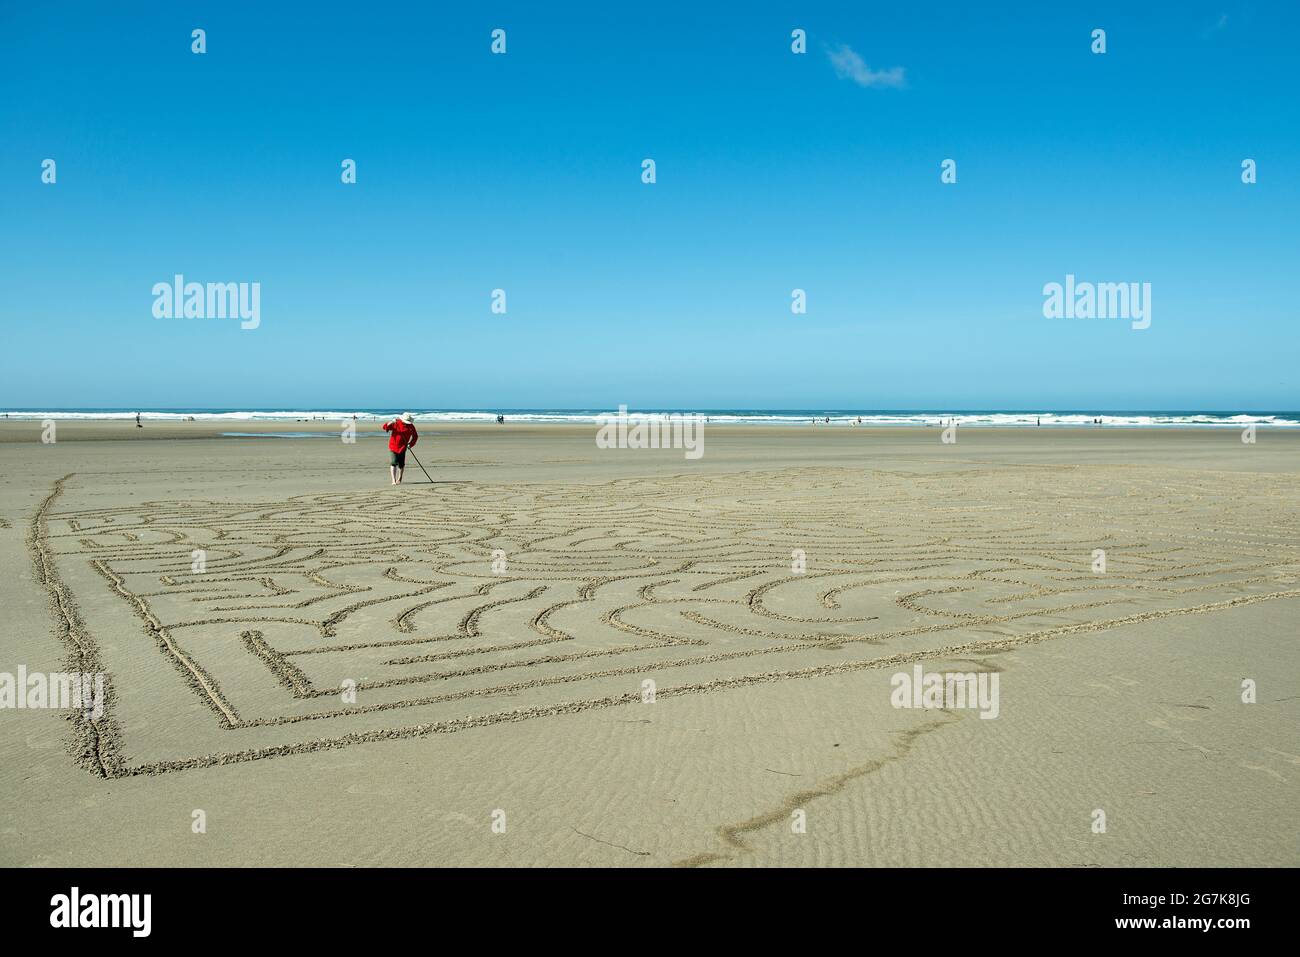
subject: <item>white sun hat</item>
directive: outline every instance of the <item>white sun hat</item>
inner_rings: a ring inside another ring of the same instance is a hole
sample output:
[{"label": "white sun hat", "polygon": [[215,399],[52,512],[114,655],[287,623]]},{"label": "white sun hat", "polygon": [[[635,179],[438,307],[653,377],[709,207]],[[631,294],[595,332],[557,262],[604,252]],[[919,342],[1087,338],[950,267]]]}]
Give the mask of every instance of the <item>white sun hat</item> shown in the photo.
[{"label": "white sun hat", "polygon": [[400,417],[401,421],[407,424],[413,424],[413,418],[410,412],[404,412]]}]

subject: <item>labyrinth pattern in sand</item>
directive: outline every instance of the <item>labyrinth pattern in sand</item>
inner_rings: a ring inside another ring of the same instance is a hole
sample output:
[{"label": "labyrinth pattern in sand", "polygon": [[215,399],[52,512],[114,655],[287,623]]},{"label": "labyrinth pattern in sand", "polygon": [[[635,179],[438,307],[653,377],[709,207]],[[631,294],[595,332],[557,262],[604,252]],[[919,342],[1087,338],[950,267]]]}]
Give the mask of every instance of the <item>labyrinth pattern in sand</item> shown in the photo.
[{"label": "labyrinth pattern in sand", "polygon": [[[109,712],[101,719],[74,716],[78,760],[103,777],[157,773],[463,729],[638,702],[649,677],[661,698],[935,658],[977,655],[1126,622],[1226,609],[1238,604],[1296,596],[1298,527],[1295,500],[1282,477],[1164,473],[1138,468],[1118,488],[1087,467],[1018,467],[1014,484],[995,468],[915,476],[900,471],[815,468],[575,484],[501,485],[454,483],[299,496],[274,502],[159,501],[114,508],[75,508],[77,476],[61,479],[32,520],[30,549],[74,668],[109,674]],[[104,658],[76,600],[91,586],[107,590],[153,659],[157,680],[186,685],[185,701],[201,703],[216,741],[196,754],[151,756],[123,730],[133,697],[152,693]],[[1200,526],[1201,502],[1212,498],[1230,520],[1213,529]],[[1034,531],[1044,510],[1054,516],[1052,534]],[[1092,570],[1095,549],[1106,550],[1106,573]],[[806,555],[806,571],[793,568],[796,549]]]}]

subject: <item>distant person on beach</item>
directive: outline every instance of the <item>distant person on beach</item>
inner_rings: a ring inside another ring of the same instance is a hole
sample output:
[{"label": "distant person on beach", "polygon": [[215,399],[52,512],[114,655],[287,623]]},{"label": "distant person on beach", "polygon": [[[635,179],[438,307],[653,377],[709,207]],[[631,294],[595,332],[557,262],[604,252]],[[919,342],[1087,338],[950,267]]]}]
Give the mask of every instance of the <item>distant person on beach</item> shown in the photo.
[{"label": "distant person on beach", "polygon": [[413,423],[413,417],[407,412],[391,422],[384,423],[382,428],[391,433],[389,444],[390,458],[390,478],[393,485],[401,484],[405,465],[406,450],[418,442],[418,434]]},{"label": "distant person on beach", "polygon": [[137,428],[142,428],[141,416],[139,412],[137,412],[135,417],[136,423]]}]

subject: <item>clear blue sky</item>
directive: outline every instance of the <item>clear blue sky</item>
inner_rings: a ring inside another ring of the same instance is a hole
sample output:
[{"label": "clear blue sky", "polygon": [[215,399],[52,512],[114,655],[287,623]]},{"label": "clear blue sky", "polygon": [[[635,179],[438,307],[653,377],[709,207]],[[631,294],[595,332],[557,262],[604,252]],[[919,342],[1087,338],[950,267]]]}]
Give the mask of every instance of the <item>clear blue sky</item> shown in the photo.
[{"label": "clear blue sky", "polygon": [[[7,3],[0,4],[0,405],[7,407],[712,407],[1297,409],[1300,359],[1300,84],[1295,67],[1300,5],[1291,2],[806,4],[679,4],[651,4]],[[154,319],[150,287],[180,271],[190,280],[261,282],[262,327],[243,332],[235,321]],[[1069,273],[1091,280],[1152,282],[1153,325],[1042,318],[1042,286]],[[872,74],[839,75],[830,55],[848,46]],[[792,288],[808,290],[808,315],[790,314]],[[507,55],[488,52],[493,27],[507,29]],[[808,30],[808,54],[790,53],[792,28]],[[489,312],[494,287],[507,290],[508,316]],[[358,184],[339,183],[343,158],[358,161]],[[1255,158],[1260,182],[1243,186],[1239,163]],[[958,184],[940,184],[940,162],[957,160]],[[58,161],[57,185],[40,183],[42,159]],[[1107,54],[1089,52],[1094,27],[1107,29]],[[193,28],[207,30],[208,53],[190,53]],[[658,183],[640,183],[644,157],[656,159]]]}]

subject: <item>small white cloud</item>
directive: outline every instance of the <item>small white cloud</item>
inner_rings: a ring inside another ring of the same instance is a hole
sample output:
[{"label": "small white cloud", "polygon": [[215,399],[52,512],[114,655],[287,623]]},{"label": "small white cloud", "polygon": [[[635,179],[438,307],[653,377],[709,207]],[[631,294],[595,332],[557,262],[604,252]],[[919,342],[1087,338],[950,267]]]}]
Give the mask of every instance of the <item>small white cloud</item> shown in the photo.
[{"label": "small white cloud", "polygon": [[1229,18],[1228,14],[1222,13],[1216,21],[1206,26],[1202,33],[1202,38],[1208,38],[1227,29]]},{"label": "small white cloud", "polygon": [[878,70],[872,70],[855,51],[845,44],[841,44],[838,48],[827,51],[838,78],[849,79],[863,87],[874,88],[902,88],[904,84],[904,68],[900,67]]}]

